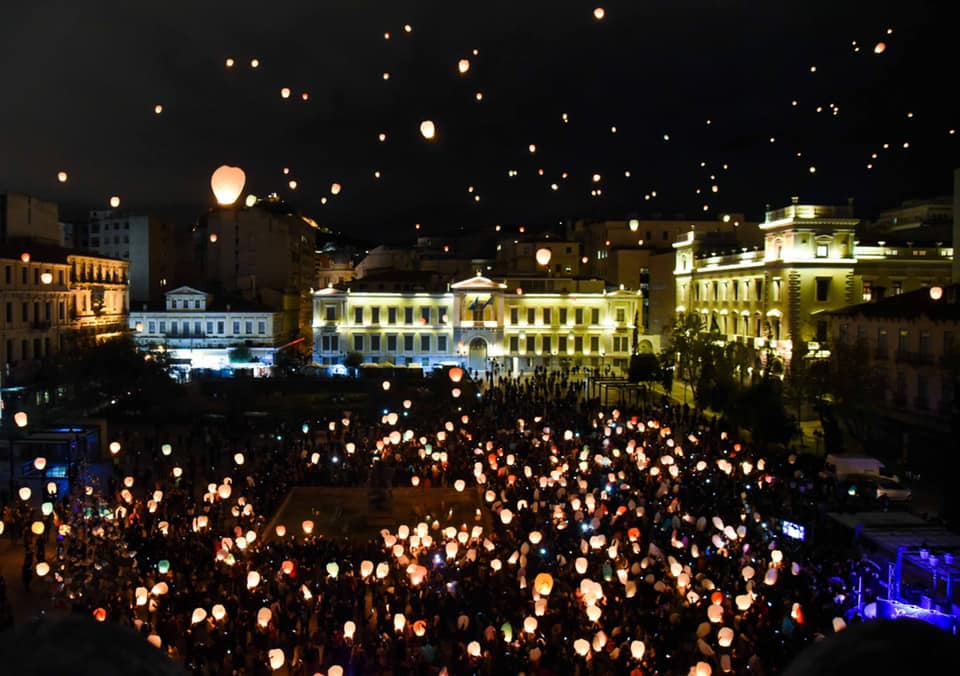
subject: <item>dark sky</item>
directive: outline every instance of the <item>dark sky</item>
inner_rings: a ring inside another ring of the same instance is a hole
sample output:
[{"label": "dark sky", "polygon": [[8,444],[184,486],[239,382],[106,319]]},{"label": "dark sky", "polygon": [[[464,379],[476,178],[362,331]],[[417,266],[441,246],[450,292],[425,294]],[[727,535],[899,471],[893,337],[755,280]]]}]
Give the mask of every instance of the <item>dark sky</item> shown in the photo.
[{"label": "dark sky", "polygon": [[[426,230],[556,221],[576,217],[670,216],[739,211],[759,219],[765,202],[783,206],[794,193],[811,202],[837,202],[853,196],[862,216],[906,199],[948,194],[958,157],[955,81],[956,62],[948,2],[743,1],[629,0],[443,0],[237,1],[5,0],[0,27],[0,186],[60,202],[65,215],[106,207],[110,195],[120,195],[124,208],[184,207],[196,214],[213,204],[209,174],[224,162],[245,168],[248,194],[275,192],[331,227],[388,240],[422,222]],[[417,131],[422,119],[434,120],[439,136],[429,143]],[[320,205],[334,181],[343,185],[341,194]],[[466,77],[456,71],[460,57],[472,61]],[[67,184],[56,182],[59,170],[70,172]],[[872,48],[881,39],[888,49],[878,56]],[[592,15],[598,5],[607,11],[601,22]],[[285,85],[294,92],[287,101],[279,95]]]}]

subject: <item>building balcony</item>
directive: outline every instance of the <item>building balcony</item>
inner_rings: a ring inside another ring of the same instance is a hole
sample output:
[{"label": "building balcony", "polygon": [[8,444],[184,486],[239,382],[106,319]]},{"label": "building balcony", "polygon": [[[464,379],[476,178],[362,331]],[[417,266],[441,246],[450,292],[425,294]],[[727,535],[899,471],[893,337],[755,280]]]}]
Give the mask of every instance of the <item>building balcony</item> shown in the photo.
[{"label": "building balcony", "polygon": [[883,361],[887,361],[889,358],[889,351],[887,347],[878,347],[873,350],[873,355],[874,359]]},{"label": "building balcony", "polygon": [[48,331],[51,327],[51,320],[38,320],[30,323],[31,330],[42,331]]}]

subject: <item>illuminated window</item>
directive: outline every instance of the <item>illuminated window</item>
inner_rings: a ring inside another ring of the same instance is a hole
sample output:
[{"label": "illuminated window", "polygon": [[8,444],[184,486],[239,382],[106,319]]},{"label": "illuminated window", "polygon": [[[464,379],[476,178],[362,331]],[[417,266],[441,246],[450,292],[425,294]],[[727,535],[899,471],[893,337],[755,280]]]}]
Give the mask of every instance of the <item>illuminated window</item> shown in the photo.
[{"label": "illuminated window", "polygon": [[376,334],[370,336],[370,350],[373,352],[379,352],[381,348],[381,336]]},{"label": "illuminated window", "polygon": [[511,336],[509,340],[509,351],[514,354],[519,352],[519,341],[517,336]]},{"label": "illuminated window", "polygon": [[596,325],[600,324],[600,316],[598,307],[591,309],[591,324]]},{"label": "illuminated window", "polygon": [[526,352],[531,353],[535,352],[536,338],[535,336],[528,336],[526,339]]},{"label": "illuminated window", "polygon": [[353,347],[354,351],[361,352],[363,351],[364,337],[363,335],[353,335]]},{"label": "illuminated window", "polygon": [[371,323],[376,324],[380,323],[380,307],[371,307]]},{"label": "illuminated window", "polygon": [[363,307],[355,307],[354,310],[354,324],[362,324],[363,320]]},{"label": "illuminated window", "polygon": [[447,335],[438,335],[437,338],[437,351],[442,353],[447,352],[448,348],[447,343]]},{"label": "illuminated window", "polygon": [[616,321],[619,323],[624,323],[626,320],[626,312],[625,308],[616,308]]},{"label": "illuminated window", "polygon": [[430,334],[420,335],[420,352],[430,352]]},{"label": "illuminated window", "polygon": [[862,302],[870,302],[873,297],[873,284],[872,280],[863,280],[862,287]]},{"label": "illuminated window", "polygon": [[821,258],[828,257],[829,253],[829,244],[816,244],[816,256]]},{"label": "illuminated window", "polygon": [[413,324],[414,310],[412,307],[405,307],[404,310],[404,323],[408,325]]}]

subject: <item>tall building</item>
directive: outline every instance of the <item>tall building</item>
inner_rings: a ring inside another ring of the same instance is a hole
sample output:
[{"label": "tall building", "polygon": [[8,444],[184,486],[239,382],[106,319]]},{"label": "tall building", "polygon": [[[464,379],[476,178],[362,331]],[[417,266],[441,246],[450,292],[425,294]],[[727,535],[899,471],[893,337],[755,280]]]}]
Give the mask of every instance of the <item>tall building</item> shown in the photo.
[{"label": "tall building", "polygon": [[63,246],[61,230],[58,220],[58,207],[56,203],[38,199],[32,196],[11,192],[0,193],[0,243],[15,240],[28,240],[48,246]]},{"label": "tall building", "polygon": [[278,199],[268,198],[251,207],[218,208],[209,212],[202,220],[200,230],[203,235],[205,287],[217,295],[238,293],[248,300],[281,311],[283,315],[281,333],[289,338],[304,337],[307,345],[311,345],[312,303],[310,292],[316,280],[315,252],[317,232],[321,227],[312,219],[293,213]]},{"label": "tall building", "polygon": [[[431,367],[446,364],[459,364],[482,373],[495,367],[516,373],[529,371],[539,366],[558,368],[590,367],[605,372],[625,372],[633,346],[635,320],[641,308],[637,291],[607,289],[601,280],[527,278],[527,283],[545,290],[538,291],[513,285],[520,276],[503,283],[478,275],[439,288],[438,279],[421,273],[415,280],[413,274],[400,283],[391,284],[386,275],[380,280],[358,279],[344,288],[327,288],[314,292],[314,361],[325,365],[341,363],[348,352],[359,352],[366,362]],[[565,284],[564,290],[550,288],[552,284]]]},{"label": "tall building", "polygon": [[827,340],[828,319],[820,313],[877,296],[879,288],[893,296],[923,286],[943,283],[948,278],[953,249],[947,246],[861,242],[856,234],[860,221],[853,216],[852,206],[801,205],[796,197],[786,208],[767,212],[765,221],[758,226],[763,238],[762,246],[717,250],[700,246],[695,231],[675,245],[676,312],[681,315],[692,312],[702,315],[706,327],[719,329],[730,341],[747,342],[758,348],[771,347],[782,362],[790,359],[795,344]]},{"label": "tall building", "polygon": [[64,238],[66,246],[116,259],[129,261],[130,265],[130,296],[133,300],[142,301],[161,298],[177,277],[176,265],[187,247],[188,230],[186,226],[177,226],[171,221],[152,214],[137,214],[114,210],[96,210],[90,212],[88,222],[82,223],[64,224]]}]

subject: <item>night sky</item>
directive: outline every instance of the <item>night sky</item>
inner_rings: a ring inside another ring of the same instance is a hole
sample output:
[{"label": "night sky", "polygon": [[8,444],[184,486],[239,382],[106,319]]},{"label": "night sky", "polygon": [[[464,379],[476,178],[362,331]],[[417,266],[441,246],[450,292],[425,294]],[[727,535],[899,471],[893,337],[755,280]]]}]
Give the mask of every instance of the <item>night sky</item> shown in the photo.
[{"label": "night sky", "polygon": [[[780,207],[794,194],[811,203],[856,201],[858,215],[868,216],[906,199],[949,194],[958,157],[954,48],[948,2],[688,2],[681,0],[329,1],[210,1],[6,0],[0,25],[0,187],[58,201],[67,219],[107,205],[110,195],[120,195],[123,209],[176,208],[194,216],[214,204],[208,177],[219,164],[240,165],[247,173],[246,194],[274,192],[328,226],[382,240],[396,239],[420,222],[427,231],[515,224],[544,224],[577,217],[697,217],[735,210],[760,219],[765,202]],[[438,137],[429,143],[418,132],[422,119],[434,120]],[[468,73],[457,73],[460,58],[471,60]],[[334,181],[343,185],[339,196],[329,195]]]}]

